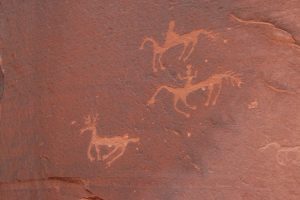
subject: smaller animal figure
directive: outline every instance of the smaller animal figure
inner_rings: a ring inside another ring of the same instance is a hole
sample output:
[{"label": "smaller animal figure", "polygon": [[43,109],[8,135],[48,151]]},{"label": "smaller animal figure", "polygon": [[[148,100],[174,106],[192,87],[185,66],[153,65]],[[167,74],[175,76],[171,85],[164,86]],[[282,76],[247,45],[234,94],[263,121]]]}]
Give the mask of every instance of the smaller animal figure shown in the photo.
[{"label": "smaller animal figure", "polygon": [[[97,160],[105,161],[107,166],[110,167],[112,163],[122,156],[124,154],[129,143],[137,143],[141,140],[138,138],[129,138],[128,134],[122,135],[124,136],[106,137],[102,137],[97,134],[97,129],[96,125],[98,119],[98,115],[92,116],[90,115],[85,118],[85,123],[86,127],[80,130],[80,134],[82,134],[86,132],[90,132],[92,135],[89,145],[87,153],[88,159],[91,161],[95,161],[96,159],[92,154],[92,148],[94,147],[97,153]],[[112,150],[107,154],[102,156],[100,151],[102,147],[112,148]]]}]

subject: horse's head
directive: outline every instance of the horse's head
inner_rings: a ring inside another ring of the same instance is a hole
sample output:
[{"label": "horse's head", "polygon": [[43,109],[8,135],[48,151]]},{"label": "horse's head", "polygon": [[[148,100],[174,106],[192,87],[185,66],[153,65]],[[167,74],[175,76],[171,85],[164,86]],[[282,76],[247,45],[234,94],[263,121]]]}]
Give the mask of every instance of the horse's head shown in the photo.
[{"label": "horse's head", "polygon": [[214,41],[218,38],[219,34],[212,31],[207,31],[206,36],[207,34],[208,39]]},{"label": "horse's head", "polygon": [[128,141],[129,142],[136,143],[140,141],[140,139],[138,138],[129,138],[129,136],[126,132],[126,134],[122,136],[123,139]]},{"label": "horse's head", "polygon": [[242,79],[241,79],[239,74],[234,74],[233,77],[233,79],[232,79],[237,86],[237,87],[241,88],[241,86],[243,83]]},{"label": "horse's head", "polygon": [[141,140],[138,138],[130,138],[130,140],[129,138],[130,142],[135,143],[139,142]]},{"label": "horse's head", "polygon": [[238,85],[236,86],[240,88],[243,83],[242,79],[240,78],[240,74],[230,71],[226,71],[228,72],[225,72],[225,78],[229,79],[231,82],[233,86]]},{"label": "horse's head", "polygon": [[210,40],[215,41],[217,38],[219,34],[212,31],[210,31],[203,29],[198,30],[199,32],[199,34],[203,34],[204,35]]}]

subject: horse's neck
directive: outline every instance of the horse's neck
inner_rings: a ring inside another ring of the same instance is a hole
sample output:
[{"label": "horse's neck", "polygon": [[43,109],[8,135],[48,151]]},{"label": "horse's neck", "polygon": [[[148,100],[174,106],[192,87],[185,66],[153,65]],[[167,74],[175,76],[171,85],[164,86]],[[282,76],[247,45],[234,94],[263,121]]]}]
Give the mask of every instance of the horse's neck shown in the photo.
[{"label": "horse's neck", "polygon": [[209,35],[209,32],[205,30],[201,29],[195,31],[198,37],[200,34],[206,35]]},{"label": "horse's neck", "polygon": [[227,77],[227,75],[221,74],[216,74],[211,76],[205,80],[199,82],[195,84],[190,87],[189,86],[189,91],[193,92],[194,91],[198,90],[202,88],[208,87],[208,86],[216,84],[222,81],[223,78]]},{"label": "horse's neck", "polygon": [[92,140],[96,140],[101,137],[97,135],[97,129],[95,128],[93,128],[91,132],[92,134],[91,140],[92,138]]},{"label": "horse's neck", "polygon": [[209,85],[209,81],[207,80],[203,80],[205,81],[201,81],[197,83],[192,85],[192,86],[189,87],[189,91],[192,92],[200,89]]},{"label": "horse's neck", "polygon": [[150,41],[152,43],[153,47],[158,47],[159,45],[154,39],[149,37],[149,38],[146,39],[146,41]]},{"label": "horse's neck", "polygon": [[132,139],[128,139],[127,143],[135,143],[136,141],[136,139],[134,138],[130,138]]}]

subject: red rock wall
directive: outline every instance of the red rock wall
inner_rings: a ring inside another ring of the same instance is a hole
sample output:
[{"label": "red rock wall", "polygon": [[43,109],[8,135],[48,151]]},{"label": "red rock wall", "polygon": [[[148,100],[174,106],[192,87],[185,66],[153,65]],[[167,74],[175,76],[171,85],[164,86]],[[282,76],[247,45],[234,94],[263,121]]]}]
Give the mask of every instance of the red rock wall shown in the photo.
[{"label": "red rock wall", "polygon": [[300,2],[295,0],[286,1],[276,0],[225,0],[153,1],[129,0],[125,1],[103,0],[78,1],[2,0],[0,4],[0,52],[1,56],[0,91],[1,114],[0,123],[0,198],[5,200],[24,199],[54,199],[153,200],[296,200],[300,199],[300,117],[299,113],[300,59]]}]

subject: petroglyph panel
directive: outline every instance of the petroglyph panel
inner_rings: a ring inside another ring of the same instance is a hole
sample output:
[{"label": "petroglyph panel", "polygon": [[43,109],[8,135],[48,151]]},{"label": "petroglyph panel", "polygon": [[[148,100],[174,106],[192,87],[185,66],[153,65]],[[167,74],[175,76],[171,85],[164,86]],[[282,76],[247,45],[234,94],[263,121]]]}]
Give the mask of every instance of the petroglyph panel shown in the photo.
[{"label": "petroglyph panel", "polygon": [[120,1],[106,0],[74,1],[0,0],[0,53],[1,57],[0,88],[1,117],[0,122],[0,200],[72,200],[76,199],[135,200],[300,200],[300,176],[299,171],[300,117],[299,113],[300,71],[300,2],[296,0],[234,0],[185,0],[150,1],[132,0]]}]

